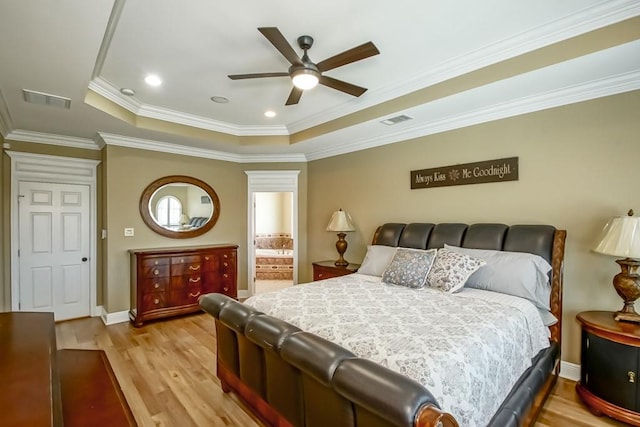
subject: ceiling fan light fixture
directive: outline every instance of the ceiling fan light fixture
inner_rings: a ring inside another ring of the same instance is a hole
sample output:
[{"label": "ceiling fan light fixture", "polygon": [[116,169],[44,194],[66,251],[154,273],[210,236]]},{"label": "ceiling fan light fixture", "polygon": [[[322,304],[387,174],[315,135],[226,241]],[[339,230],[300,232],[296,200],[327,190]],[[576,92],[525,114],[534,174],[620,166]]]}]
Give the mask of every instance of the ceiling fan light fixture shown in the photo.
[{"label": "ceiling fan light fixture", "polygon": [[301,69],[294,70],[291,75],[292,81],[294,86],[302,90],[306,90],[314,88],[318,84],[319,80],[319,73],[313,69],[303,68],[299,68]]}]

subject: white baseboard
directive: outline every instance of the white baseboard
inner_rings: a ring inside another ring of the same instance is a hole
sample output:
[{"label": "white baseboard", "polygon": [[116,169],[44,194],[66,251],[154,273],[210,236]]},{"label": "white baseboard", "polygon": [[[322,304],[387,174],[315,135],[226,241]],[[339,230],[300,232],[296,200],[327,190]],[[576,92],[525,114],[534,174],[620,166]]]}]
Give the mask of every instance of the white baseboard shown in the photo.
[{"label": "white baseboard", "polygon": [[560,372],[559,376],[573,381],[578,381],[580,378],[580,372],[581,368],[580,365],[571,363],[569,362],[561,361],[560,368]]},{"label": "white baseboard", "polygon": [[250,295],[249,290],[238,290],[238,298],[241,299],[245,299],[250,297]]},{"label": "white baseboard", "polygon": [[110,313],[106,312],[103,306],[102,308],[102,313],[101,318],[105,325],[110,325],[129,321],[129,311],[127,310],[118,312]]}]

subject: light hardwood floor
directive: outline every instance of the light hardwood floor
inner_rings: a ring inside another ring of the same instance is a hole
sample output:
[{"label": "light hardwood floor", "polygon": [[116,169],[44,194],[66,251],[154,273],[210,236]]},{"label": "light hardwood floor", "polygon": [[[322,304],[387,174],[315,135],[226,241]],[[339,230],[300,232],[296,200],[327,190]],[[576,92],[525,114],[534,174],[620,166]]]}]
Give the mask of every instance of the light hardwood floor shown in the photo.
[{"label": "light hardwood floor", "polygon": [[[56,328],[58,348],[103,349],[106,353],[139,426],[223,426],[256,427],[262,425],[246,413],[233,394],[224,394],[215,375],[215,339],[213,318],[206,314],[197,314],[173,319],[149,323],[140,328],[135,328],[128,322],[106,327],[98,317],[57,323]],[[578,427],[620,426],[625,425],[603,417],[595,417],[581,404],[574,390],[575,383],[561,378],[553,394],[547,402],[535,427]]]}]

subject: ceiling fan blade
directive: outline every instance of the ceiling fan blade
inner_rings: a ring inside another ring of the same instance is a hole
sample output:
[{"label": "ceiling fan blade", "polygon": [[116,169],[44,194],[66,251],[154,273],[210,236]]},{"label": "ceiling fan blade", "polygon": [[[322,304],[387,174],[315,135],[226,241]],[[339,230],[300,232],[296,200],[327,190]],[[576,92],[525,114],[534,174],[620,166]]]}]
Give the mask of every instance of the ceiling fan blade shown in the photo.
[{"label": "ceiling fan blade", "polygon": [[294,86],[291,91],[289,96],[285,104],[286,105],[293,105],[298,103],[300,99],[303,92],[303,90],[298,88]]},{"label": "ceiling fan blade", "polygon": [[326,76],[320,76],[319,83],[321,84],[354,96],[358,97],[368,90],[366,88],[360,87],[343,81]]},{"label": "ceiling fan blade", "polygon": [[275,77],[282,77],[289,76],[289,72],[270,72],[266,73],[262,73],[244,74],[228,75],[229,78],[233,80],[246,79],[260,78]]},{"label": "ceiling fan blade", "polygon": [[376,46],[372,42],[368,42],[361,45],[343,52],[320,62],[317,65],[318,69],[322,72],[326,71],[376,55],[380,53]]},{"label": "ceiling fan blade", "polygon": [[262,27],[258,29],[273,45],[291,64],[300,65],[303,63],[291,45],[287,41],[279,30],[275,27]]}]

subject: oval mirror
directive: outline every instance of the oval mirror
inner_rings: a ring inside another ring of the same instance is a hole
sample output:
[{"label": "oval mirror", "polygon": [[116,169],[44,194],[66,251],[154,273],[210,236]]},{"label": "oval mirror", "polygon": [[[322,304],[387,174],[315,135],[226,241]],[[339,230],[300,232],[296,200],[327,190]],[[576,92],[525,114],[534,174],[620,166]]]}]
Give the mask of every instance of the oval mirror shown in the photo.
[{"label": "oval mirror", "polygon": [[217,222],[220,212],[220,203],[216,193],[207,183],[192,177],[175,175],[161,178],[151,183],[144,191],[141,197],[139,205],[140,213],[146,225],[157,233],[169,238],[189,238],[199,236],[210,230]]}]

